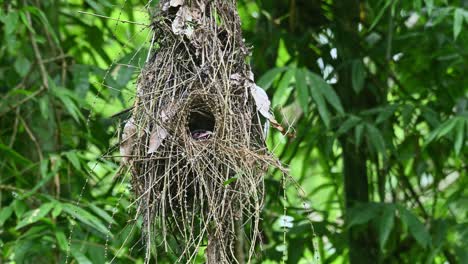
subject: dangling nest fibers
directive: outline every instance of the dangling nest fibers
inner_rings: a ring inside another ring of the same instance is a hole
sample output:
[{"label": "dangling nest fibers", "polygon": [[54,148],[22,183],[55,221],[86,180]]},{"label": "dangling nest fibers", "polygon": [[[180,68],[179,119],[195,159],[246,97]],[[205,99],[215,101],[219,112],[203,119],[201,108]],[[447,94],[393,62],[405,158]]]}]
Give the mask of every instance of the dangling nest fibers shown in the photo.
[{"label": "dangling nest fibers", "polygon": [[[247,59],[249,52],[242,39],[240,23],[234,0],[161,0],[159,9],[154,15],[152,26],[154,33],[152,48],[154,52],[139,77],[136,100],[132,116],[125,125],[121,147],[123,159],[131,168],[133,188],[137,199],[138,212],[143,218],[148,262],[151,247],[161,246],[180,257],[179,262],[193,262],[200,249],[207,245],[205,253],[208,263],[232,263],[244,261],[241,252],[246,251],[246,260],[250,261],[258,240],[260,213],[263,203],[263,176],[268,166],[279,164],[266,150],[261,119],[270,120],[277,125],[269,111],[269,102],[266,94],[255,85]],[[250,246],[242,245],[242,236],[247,236]]]}]

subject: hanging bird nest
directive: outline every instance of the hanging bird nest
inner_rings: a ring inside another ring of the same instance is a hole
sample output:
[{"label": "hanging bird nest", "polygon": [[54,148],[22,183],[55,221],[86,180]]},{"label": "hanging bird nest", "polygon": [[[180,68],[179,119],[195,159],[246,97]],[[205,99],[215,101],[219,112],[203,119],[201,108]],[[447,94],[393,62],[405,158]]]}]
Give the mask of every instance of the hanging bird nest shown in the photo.
[{"label": "hanging bird nest", "polygon": [[[155,13],[152,25],[154,36],[151,44],[153,52],[139,78],[137,86],[137,95],[132,116],[125,124],[121,145],[121,152],[124,162],[131,167],[133,188],[138,206],[137,213],[142,216],[147,252],[149,262],[151,249],[160,246],[178,256],[178,262],[193,262],[199,251],[207,245],[205,253],[208,263],[235,263],[244,261],[241,252],[247,252],[246,261],[251,259],[258,239],[260,215],[264,196],[263,175],[270,165],[278,166],[277,160],[269,154],[265,146],[264,123],[269,122],[279,128],[270,111],[270,103],[265,92],[254,83],[253,75],[247,62],[249,52],[242,39],[240,23],[234,0],[161,0],[159,10]],[[246,235],[250,245],[240,243]]]}]

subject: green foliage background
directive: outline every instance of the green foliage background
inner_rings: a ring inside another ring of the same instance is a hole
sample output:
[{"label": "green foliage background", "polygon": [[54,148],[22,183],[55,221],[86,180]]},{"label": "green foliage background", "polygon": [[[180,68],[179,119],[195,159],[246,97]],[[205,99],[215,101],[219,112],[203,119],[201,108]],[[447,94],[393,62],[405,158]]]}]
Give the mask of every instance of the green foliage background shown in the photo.
[{"label": "green foliage background", "polygon": [[[322,263],[468,263],[468,191],[467,187],[468,81],[468,2],[464,0],[371,0],[367,1],[307,0],[240,0],[238,6],[246,42],[253,46],[251,61],[259,84],[271,96],[277,118],[295,128],[296,138],[287,138],[273,131],[267,143],[277,156],[290,167],[292,178],[284,189],[281,175],[273,170],[266,177],[266,203],[263,214],[263,242],[256,263],[311,263],[314,251],[313,236],[309,221],[313,222],[318,240],[317,247]],[[144,5],[155,6],[157,1],[115,0],[0,0],[0,263],[106,263],[143,263],[144,255],[139,219],[135,218],[128,175],[119,173],[118,138],[126,112],[116,115],[131,105],[135,94],[134,82],[145,61],[151,35],[146,25],[150,22]],[[174,263],[173,252],[157,252],[163,263]],[[303,206],[313,209],[311,215]]]}]

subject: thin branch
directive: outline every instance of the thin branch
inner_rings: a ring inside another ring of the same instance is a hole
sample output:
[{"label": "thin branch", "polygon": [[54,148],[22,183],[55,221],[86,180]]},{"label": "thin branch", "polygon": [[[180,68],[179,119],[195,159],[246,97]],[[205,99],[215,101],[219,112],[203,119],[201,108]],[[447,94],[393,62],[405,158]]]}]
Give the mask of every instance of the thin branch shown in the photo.
[{"label": "thin branch", "polygon": [[[39,50],[39,48],[35,40],[34,34],[35,33],[30,30],[28,30],[31,40],[31,42],[36,60],[39,67],[42,79],[43,87],[45,87],[45,89],[49,89],[48,82],[48,75],[45,67],[42,60],[42,56]],[[27,28],[32,28],[32,22],[31,17],[29,12],[25,12],[26,18],[28,23],[30,27]]]},{"label": "thin branch", "polygon": [[119,22],[133,24],[146,27],[149,27],[150,25],[142,23],[126,20],[117,19],[102,15],[86,12],[82,11],[78,11],[79,14],[91,15],[92,16],[109,19],[110,20],[118,21]]},{"label": "thin branch", "polygon": [[30,137],[34,144],[36,148],[37,152],[39,156],[40,161],[42,162],[43,159],[42,150],[36,138],[31,130],[25,121],[22,117],[19,117],[20,120],[24,126],[26,131]]}]

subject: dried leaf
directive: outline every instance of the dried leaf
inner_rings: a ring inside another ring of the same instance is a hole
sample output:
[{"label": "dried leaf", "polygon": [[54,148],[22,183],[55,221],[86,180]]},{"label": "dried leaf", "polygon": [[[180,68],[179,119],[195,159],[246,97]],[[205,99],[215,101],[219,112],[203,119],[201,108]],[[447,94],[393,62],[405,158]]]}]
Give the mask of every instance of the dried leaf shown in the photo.
[{"label": "dried leaf", "polygon": [[149,154],[155,153],[157,150],[162,144],[163,140],[168,136],[168,134],[167,130],[162,127],[158,125],[156,125],[155,128],[151,134],[149,146],[148,153]]},{"label": "dried leaf", "polygon": [[180,6],[184,4],[184,0],[171,0],[170,2],[170,6],[173,7],[175,7]]},{"label": "dried leaf", "polygon": [[257,109],[257,111],[261,113],[264,117],[270,120],[270,119],[274,118],[270,111],[271,102],[270,101],[267,94],[266,93],[262,88],[256,85],[252,85],[251,88],[251,92],[252,96],[254,99]]},{"label": "dried leaf", "polygon": [[122,161],[126,164],[128,164],[129,160],[129,156],[132,154],[136,131],[137,131],[133,118],[132,118],[127,121],[127,122],[124,127],[122,138],[122,141],[120,145],[120,151],[122,158],[123,156]]},{"label": "dried leaf", "polygon": [[175,103],[170,103],[163,107],[163,108],[160,113],[160,118],[163,123],[164,123],[173,118],[177,111],[177,104]]},{"label": "dried leaf", "polygon": [[239,86],[243,84],[243,79],[244,79],[241,74],[237,73],[230,75],[230,80],[231,86]]},{"label": "dried leaf", "polygon": [[282,133],[286,133],[286,131],[276,120],[274,116],[270,111],[271,103],[265,91],[260,87],[255,84],[254,84],[250,86],[250,90],[251,94],[254,99],[257,109],[258,112],[263,116],[270,121],[271,125],[277,129]]},{"label": "dried leaf", "polygon": [[191,38],[193,34],[193,30],[190,26],[186,27],[186,22],[192,22],[193,20],[192,12],[191,12],[190,8],[186,6],[181,6],[183,7],[180,7],[172,24],[172,31],[177,35],[185,35],[190,38]]}]

